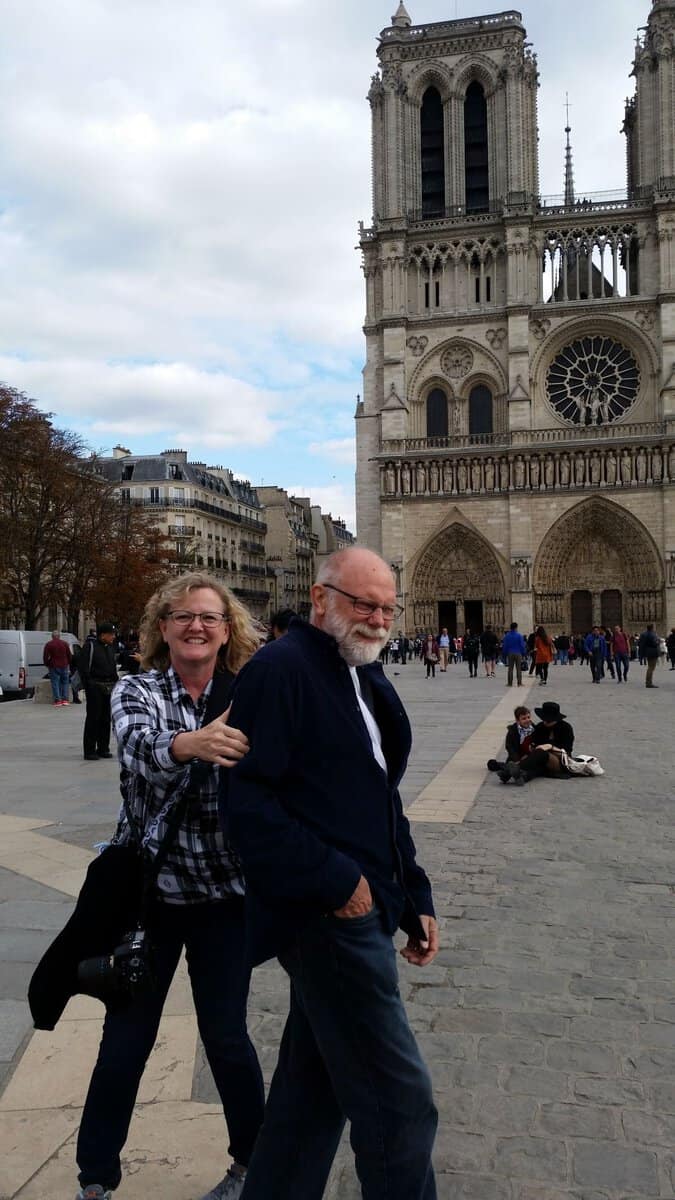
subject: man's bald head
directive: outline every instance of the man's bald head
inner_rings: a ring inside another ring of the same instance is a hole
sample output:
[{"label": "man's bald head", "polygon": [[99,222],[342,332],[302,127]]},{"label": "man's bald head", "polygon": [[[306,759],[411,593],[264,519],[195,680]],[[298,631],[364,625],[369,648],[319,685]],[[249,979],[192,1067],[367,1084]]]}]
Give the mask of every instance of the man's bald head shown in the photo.
[{"label": "man's bald head", "polygon": [[[316,579],[317,584],[330,583],[361,595],[364,587],[371,583],[383,583],[392,585],[395,590],[395,583],[392,569],[381,556],[368,549],[359,547],[351,547],[336,552],[329,556],[319,569]],[[349,585],[359,583],[359,587]]]}]

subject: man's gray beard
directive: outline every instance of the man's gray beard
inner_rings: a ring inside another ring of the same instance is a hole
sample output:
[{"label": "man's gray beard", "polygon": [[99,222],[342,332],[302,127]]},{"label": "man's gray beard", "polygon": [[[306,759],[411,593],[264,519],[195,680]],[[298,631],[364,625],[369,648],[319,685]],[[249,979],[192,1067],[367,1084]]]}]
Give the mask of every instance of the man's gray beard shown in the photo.
[{"label": "man's gray beard", "polygon": [[[349,666],[368,665],[377,659],[389,636],[388,630],[384,628],[375,631],[365,623],[355,624],[333,612],[326,612],[323,625],[324,631],[336,639],[340,655]],[[367,643],[357,637],[357,633],[363,634],[370,639]]]}]

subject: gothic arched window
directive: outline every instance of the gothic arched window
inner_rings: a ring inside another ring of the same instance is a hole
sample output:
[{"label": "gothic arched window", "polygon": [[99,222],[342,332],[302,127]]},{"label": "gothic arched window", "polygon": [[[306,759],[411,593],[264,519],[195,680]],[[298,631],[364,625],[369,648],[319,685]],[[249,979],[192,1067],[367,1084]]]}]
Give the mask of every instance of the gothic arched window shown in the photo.
[{"label": "gothic arched window", "polygon": [[469,399],[469,436],[479,438],[493,434],[493,399],[490,390],[484,385],[477,385],[471,391]]},{"label": "gothic arched window", "polygon": [[448,405],[446,393],[440,388],[434,388],[429,393],[426,400],[426,415],[427,437],[448,437]]},{"label": "gothic arched window", "polygon": [[475,80],[467,89],[464,106],[465,164],[465,188],[467,212],[489,211],[488,123],[487,118],[487,106],[483,87]]},{"label": "gothic arched window", "polygon": [[421,148],[422,217],[434,217],[444,214],[445,202],[444,126],[443,104],[439,93],[435,87],[429,87],[423,97],[420,118]]}]

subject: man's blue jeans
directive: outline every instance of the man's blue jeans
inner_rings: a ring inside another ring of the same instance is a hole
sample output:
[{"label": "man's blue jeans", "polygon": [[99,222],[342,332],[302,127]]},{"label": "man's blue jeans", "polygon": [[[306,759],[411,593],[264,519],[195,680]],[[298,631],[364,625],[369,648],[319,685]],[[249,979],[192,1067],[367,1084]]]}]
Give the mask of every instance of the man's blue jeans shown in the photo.
[{"label": "man's blue jeans", "polygon": [[617,672],[617,681],[621,683],[622,675],[622,666],[623,668],[623,680],[626,681],[627,679],[629,667],[629,660],[628,655],[615,652],[614,658]]},{"label": "man's blue jeans", "polygon": [[69,694],[69,668],[64,668],[50,667],[49,672],[54,702],[68,700]]},{"label": "man's blue jeans", "polygon": [[[260,1067],[246,1028],[246,1005],[250,973],[245,963],[243,900],[238,896],[226,901],[176,905],[158,905],[154,927],[156,990],[120,1011],[107,1013],[100,1049],[83,1112],[77,1147],[80,1184],[99,1183],[105,1188],[116,1188],[121,1180],[120,1153],[125,1142],[141,1077],[156,1036],[165,999],[182,951],[185,947],[199,1030],[228,1123],[231,1157],[242,1165],[247,1165],[263,1116],[264,1092]],[[223,1169],[226,1161],[224,1137],[223,1142]]]},{"label": "man's blue jeans", "polygon": [[342,919],[327,914],[297,935],[290,949],[279,957],[291,981],[290,1008],[261,1131],[248,1172],[242,1200],[321,1200],[346,1118],[351,1122],[350,1137],[364,1200],[436,1200],[436,1188],[430,1159],[438,1119],[428,1076],[399,995],[394,946],[375,909],[364,917]]}]

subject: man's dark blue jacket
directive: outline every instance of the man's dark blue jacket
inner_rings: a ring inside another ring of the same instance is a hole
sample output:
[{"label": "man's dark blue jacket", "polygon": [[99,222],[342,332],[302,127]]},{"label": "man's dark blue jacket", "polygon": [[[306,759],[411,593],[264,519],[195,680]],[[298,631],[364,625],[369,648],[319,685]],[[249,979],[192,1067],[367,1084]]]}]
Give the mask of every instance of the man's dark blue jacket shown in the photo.
[{"label": "man's dark blue jacket", "polygon": [[416,862],[414,846],[398,791],[411,746],[411,728],[398,696],[378,664],[357,668],[363,695],[378,724],[388,771],[387,776],[376,761],[351,677],[334,639],[314,626],[294,620],[287,635],[263,647],[238,675],[229,722],[248,736],[252,748],[235,769],[225,772],[220,809],[231,841],[241,857],[246,878],[249,957],[256,964],[280,952],[298,930],[315,918],[344,906],[364,874],[390,933],[399,926],[415,936],[423,936],[418,914],[433,914],[430,883]]}]

